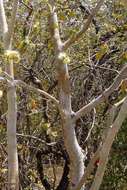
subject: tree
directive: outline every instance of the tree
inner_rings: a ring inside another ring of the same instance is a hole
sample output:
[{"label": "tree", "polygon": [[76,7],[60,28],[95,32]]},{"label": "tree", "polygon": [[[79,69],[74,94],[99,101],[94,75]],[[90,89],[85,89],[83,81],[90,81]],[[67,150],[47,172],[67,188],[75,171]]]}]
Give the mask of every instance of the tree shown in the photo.
[{"label": "tree", "polygon": [[16,130],[17,112],[16,93],[16,91],[14,81],[14,77],[13,62],[16,60],[13,58],[17,58],[16,52],[12,51],[12,44],[14,29],[16,15],[18,3],[18,0],[14,1],[13,6],[12,18],[8,28],[4,9],[3,0],[1,0],[0,3],[0,21],[2,28],[2,33],[4,41],[5,57],[7,58],[6,69],[5,67],[6,72],[9,76],[11,79],[8,83],[7,99],[8,101],[7,121],[7,131],[8,151],[8,189],[17,189],[19,188],[18,169],[18,162],[17,145]]},{"label": "tree", "polygon": [[[112,108],[108,109],[109,115],[108,120],[108,128],[103,133],[101,142],[89,162],[85,169],[84,161],[87,160],[87,157],[79,144],[76,134],[76,127],[77,121],[93,110],[102,103],[108,100],[111,94],[123,84],[123,80],[125,80],[127,76],[127,65],[119,72],[114,81],[108,88],[104,90],[102,94],[98,96],[77,111],[75,113],[72,108],[73,104],[72,103],[71,88],[68,65],[70,64],[71,53],[67,53],[70,49],[77,41],[82,40],[85,33],[89,28],[91,23],[95,17],[95,16],[104,2],[103,0],[98,1],[94,9],[89,12],[87,16],[87,20],[79,31],[74,32],[70,38],[64,42],[63,37],[60,31],[63,27],[59,27],[56,8],[57,2],[50,0],[45,3],[48,7],[50,13],[48,16],[49,30],[46,34],[50,35],[49,45],[52,46],[50,51],[54,56],[54,63],[57,75],[55,84],[58,84],[58,99],[55,98],[54,95],[50,95],[49,92],[45,92],[41,84],[30,70],[31,79],[34,85],[40,88],[39,89],[27,84],[21,80],[14,80],[13,73],[13,66],[14,58],[19,60],[19,55],[15,52],[11,50],[11,44],[15,22],[17,5],[19,1],[14,1],[14,6],[12,10],[12,15],[11,26],[7,29],[6,19],[3,6],[3,1],[1,1],[1,10],[0,20],[3,27],[2,30],[4,39],[5,51],[5,56],[10,62],[10,57],[12,57],[11,62],[6,67],[6,72],[3,72],[3,77],[5,77],[11,86],[8,91],[8,116],[7,129],[10,129],[11,131],[8,130],[8,146],[14,144],[12,152],[12,148],[8,148],[8,158],[9,166],[16,165],[16,167],[10,169],[8,184],[17,184],[13,187],[9,186],[10,189],[18,189],[18,178],[17,180],[18,167],[16,143],[16,99],[15,84],[18,88],[20,86],[41,95],[55,104],[59,112],[61,118],[62,132],[65,148],[69,157],[69,189],[79,190],[82,189],[87,189],[88,178],[95,168],[95,163],[99,160],[99,164],[96,169],[94,178],[89,188],[91,190],[98,190],[101,184],[108,159],[109,153],[114,140],[122,124],[126,117],[127,103],[126,97],[122,97],[120,101],[111,106]],[[27,35],[20,44],[20,50],[24,52],[25,50],[27,59],[31,61],[27,47],[29,47],[30,42],[28,38],[31,32],[31,28],[33,25],[33,21],[29,24],[29,19],[32,9],[32,5],[29,6],[23,2],[29,10],[24,29],[25,34],[27,31],[27,23],[30,27],[30,29]],[[104,62],[105,59],[110,59],[110,54],[107,55],[108,47],[104,40],[102,40],[103,42],[100,46],[100,50],[96,52],[94,58],[97,61],[95,67]],[[50,188],[45,181],[43,174],[42,176],[42,183],[48,190]],[[32,99],[32,107],[36,108],[36,103]],[[48,118],[45,122],[45,127],[48,128]],[[9,157],[16,158],[9,162]],[[37,154],[37,159],[40,159],[40,153]],[[13,132],[14,138],[9,134]],[[47,101],[42,103],[47,106]],[[26,137],[32,138],[30,134]],[[108,34],[109,39],[112,34]],[[36,24],[34,28],[38,29]],[[88,134],[88,138],[91,131],[91,129]],[[16,174],[14,175],[10,174],[11,172]],[[40,174],[43,169],[41,168]]]}]

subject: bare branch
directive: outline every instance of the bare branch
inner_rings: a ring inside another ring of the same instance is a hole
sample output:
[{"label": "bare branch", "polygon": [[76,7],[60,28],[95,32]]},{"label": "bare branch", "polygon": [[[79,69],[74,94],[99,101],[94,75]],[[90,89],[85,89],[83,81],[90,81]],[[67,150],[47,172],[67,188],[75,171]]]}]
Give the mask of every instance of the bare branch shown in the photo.
[{"label": "bare branch", "polygon": [[54,0],[49,0],[49,5],[48,3],[50,12],[50,18],[49,20],[50,24],[51,36],[53,37],[55,45],[56,51],[57,51],[61,50],[62,46],[62,42],[60,36],[59,27],[57,15],[56,10],[54,3]]},{"label": "bare branch", "polygon": [[93,120],[92,125],[85,140],[84,142],[85,144],[88,140],[95,125],[96,113],[96,109],[94,107]]},{"label": "bare branch", "polygon": [[76,113],[75,118],[78,119],[82,116],[86,114],[91,111],[91,110],[97,106],[109,97],[114,90],[118,88],[122,81],[123,80],[127,78],[127,65],[126,65],[117,76],[114,81],[112,85],[107,89],[99,96],[95,99],[93,100],[88,104],[82,108],[78,111]]},{"label": "bare branch", "polygon": [[[110,111],[111,115],[110,121],[110,125],[113,122],[115,114],[114,113],[117,109],[122,103],[122,106],[119,112],[117,117],[114,122],[108,129],[104,130],[103,134],[102,135],[102,142],[99,146],[94,155],[90,161],[86,169],[85,170],[84,174],[82,177],[82,178],[77,186],[74,190],[80,190],[87,180],[93,170],[95,166],[95,162],[99,159],[99,165],[96,173],[95,178],[90,190],[97,190],[98,190],[102,181],[102,180],[107,162],[108,160],[109,152],[111,148],[113,141],[119,130],[123,122],[127,115],[127,97],[125,98],[123,98],[120,102],[116,103]],[[95,185],[97,185],[97,189],[95,187]]]},{"label": "bare branch", "polygon": [[22,0],[19,2],[21,3],[27,8],[30,10],[32,10],[32,7],[28,5]]},{"label": "bare branch", "polygon": [[4,38],[5,35],[8,31],[8,27],[6,19],[5,10],[4,9],[3,0],[0,0],[0,24],[1,28],[0,31],[2,34]]},{"label": "bare branch", "polygon": [[13,79],[8,73],[4,72],[2,72],[0,78],[2,80],[7,80],[8,83],[13,83],[14,82],[15,85],[24,87],[28,89],[28,90],[35,91],[37,93],[41,94],[47,98],[48,99],[52,101],[59,107],[60,107],[59,102],[57,99],[48,93],[44,91],[33,86],[31,86],[24,82],[20,80],[15,80],[13,81]]},{"label": "bare branch", "polygon": [[74,35],[64,43],[63,48],[64,46],[64,50],[65,50],[74,43],[74,42],[79,40],[82,36],[88,29],[90,25],[92,20],[93,20],[94,17],[97,13],[104,2],[104,0],[98,0],[98,2],[96,6],[91,12],[91,13],[88,18],[82,29],[76,34]]},{"label": "bare branch", "polygon": [[16,15],[18,6],[18,0],[14,0],[13,3],[12,11],[13,9],[11,18],[8,28],[8,32],[5,36],[4,42],[5,48],[6,49],[11,49],[12,41],[13,40],[14,28],[16,19]]},{"label": "bare branch", "polygon": [[[2,32],[4,43],[4,49],[6,50],[11,49],[11,46],[13,38],[14,28],[16,19],[16,15],[18,6],[18,0],[13,0],[12,14],[11,19],[9,25],[9,27],[7,24],[5,12],[3,4],[3,0],[0,0],[0,25],[2,26],[1,29],[2,27]],[[6,65],[6,72],[13,76],[13,62],[8,65]]]},{"label": "bare branch", "polygon": [[52,146],[56,145],[56,142],[47,143],[47,142],[37,137],[30,135],[28,135],[16,133],[17,136],[26,138],[30,138],[34,140],[38,141],[48,146]]},{"label": "bare branch", "polygon": [[114,122],[110,127],[106,138],[101,151],[100,152],[100,163],[97,170],[94,180],[90,189],[91,190],[99,190],[100,186],[101,185],[104,174],[106,167],[107,161],[108,163],[108,158],[111,148],[111,147],[116,136],[119,131],[119,130],[121,127],[123,122],[127,116],[127,96],[124,100],[120,110],[117,117],[116,118]]},{"label": "bare branch", "polygon": [[28,89],[29,90],[34,91],[36,93],[42,94],[44,96],[49,99],[53,102],[55,103],[55,106],[56,104],[58,108],[60,108],[59,101],[54,97],[48,93],[42,90],[38,89],[33,86],[31,86],[20,80],[15,80],[15,85],[19,86],[17,85],[19,85]]}]

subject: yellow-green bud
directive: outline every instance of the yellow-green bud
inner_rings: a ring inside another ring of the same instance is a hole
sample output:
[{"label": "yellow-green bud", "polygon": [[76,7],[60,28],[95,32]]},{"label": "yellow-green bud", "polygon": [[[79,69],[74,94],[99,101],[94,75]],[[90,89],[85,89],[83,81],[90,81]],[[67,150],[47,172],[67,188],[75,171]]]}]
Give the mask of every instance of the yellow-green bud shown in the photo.
[{"label": "yellow-green bud", "polygon": [[63,52],[58,55],[58,59],[64,63],[65,64],[69,64],[70,63],[70,59],[68,55],[65,53]]},{"label": "yellow-green bud", "polygon": [[12,50],[6,50],[4,54],[4,58],[6,62],[10,63],[12,61],[16,63],[19,63],[20,59],[20,55],[18,51]]}]

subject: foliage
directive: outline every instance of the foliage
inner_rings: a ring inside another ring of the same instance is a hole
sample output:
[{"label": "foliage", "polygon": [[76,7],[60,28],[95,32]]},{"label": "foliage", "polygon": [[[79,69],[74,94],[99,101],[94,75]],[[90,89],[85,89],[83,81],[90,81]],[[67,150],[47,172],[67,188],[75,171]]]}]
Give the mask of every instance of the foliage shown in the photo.
[{"label": "foliage", "polygon": [[[126,1],[122,1],[118,0],[114,1],[110,0],[105,2],[104,6],[97,15],[96,20],[99,30],[96,34],[96,26],[92,23],[90,28],[80,41],[75,43],[66,54],[60,55],[59,60],[64,59],[65,64],[69,64],[70,77],[72,88],[72,95],[73,109],[76,111],[84,105],[103,92],[112,82],[118,71],[127,61],[127,46],[126,48],[127,38],[126,32],[127,26],[127,10]],[[18,115],[17,133],[18,143],[19,164],[20,172],[20,184],[23,189],[32,189],[33,185],[42,188],[44,179],[49,180],[52,187],[58,185],[62,173],[61,168],[65,163],[67,155],[63,145],[62,135],[62,131],[58,109],[42,96],[38,96],[24,88],[23,89],[17,88]],[[44,90],[57,97],[56,67],[54,63],[53,43],[50,35],[49,18],[49,14],[47,4],[45,0],[35,1],[26,0],[19,2],[19,7],[15,29],[14,43],[14,47],[18,52],[14,50],[10,52],[9,50],[5,53],[4,58],[8,61],[14,58],[16,64],[14,66],[15,78],[20,79],[36,87]],[[124,83],[119,90],[112,94],[110,98],[102,105],[96,109],[95,125],[91,135],[86,143],[85,140],[93,121],[94,113],[92,112],[78,121],[76,131],[78,140],[82,147],[87,153],[86,165],[95,150],[101,139],[101,135],[103,130],[106,126],[105,118],[108,105],[115,103],[123,96],[123,90],[126,95],[126,87]],[[127,158],[127,120],[124,125],[115,141],[111,151],[110,158],[101,189],[120,190],[126,190],[127,172],[126,166]],[[80,8],[80,4],[75,1],[57,0],[56,3],[59,21],[61,35],[63,41],[78,31],[83,25],[88,16]],[[4,188],[7,178],[7,165],[6,134],[6,112],[7,106],[6,95],[6,89],[0,83],[0,105],[1,103],[0,112],[1,117],[0,124],[0,189]],[[38,154],[40,151],[42,154],[42,172],[44,173],[43,180],[40,176],[39,170],[37,163],[39,159]],[[8,20],[12,9],[11,1],[6,1],[5,6]],[[3,45],[0,42],[0,67],[4,70],[5,66],[3,62]],[[89,1],[91,7],[95,5],[95,1]],[[48,145],[52,142],[57,142],[52,146]],[[47,165],[51,171],[48,173]],[[59,169],[58,176],[56,176]]]}]

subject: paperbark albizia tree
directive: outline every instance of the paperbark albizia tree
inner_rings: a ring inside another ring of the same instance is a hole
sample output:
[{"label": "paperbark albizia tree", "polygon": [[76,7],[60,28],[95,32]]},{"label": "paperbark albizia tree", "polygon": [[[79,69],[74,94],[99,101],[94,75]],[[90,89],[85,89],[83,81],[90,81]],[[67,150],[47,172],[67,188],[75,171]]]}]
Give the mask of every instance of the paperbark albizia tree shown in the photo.
[{"label": "paperbark albizia tree", "polygon": [[[70,60],[65,52],[75,41],[79,40],[89,27],[92,19],[100,8],[104,1],[99,1],[89,17],[83,28],[76,34],[70,38],[70,39],[63,43],[60,37],[58,21],[57,14],[55,8],[55,4],[53,0],[49,0],[50,18],[50,23],[51,35],[53,39],[54,43],[55,60],[57,68],[57,74],[59,93],[60,110],[62,122],[63,134],[65,146],[70,158],[70,184],[69,189],[81,190],[82,188],[84,189],[83,185],[85,184],[87,178],[90,174],[94,167],[95,161],[99,158],[102,163],[98,168],[96,173],[95,178],[91,187],[91,190],[98,190],[102,181],[105,167],[108,159],[108,155],[112,144],[115,137],[125,118],[127,113],[124,112],[126,108],[126,101],[123,102],[123,105],[115,121],[113,120],[102,145],[98,149],[94,157],[91,161],[86,169],[84,167],[84,162],[85,156],[81,148],[78,143],[76,136],[75,131],[76,120],[82,116],[89,112],[93,109],[112,93],[114,89],[115,89],[120,85],[121,81],[127,77],[127,71],[126,73],[127,68],[125,67],[117,77],[113,84],[104,93],[94,100],[87,105],[82,108],[74,114],[71,103],[71,94],[69,77],[68,68],[68,63]],[[106,155],[105,153],[106,150]]]},{"label": "paperbark albizia tree", "polygon": [[[11,78],[8,79],[9,85],[7,94],[8,100],[7,134],[8,144],[8,189],[18,190],[19,186],[18,181],[18,166],[16,134],[16,94],[15,85],[20,85],[32,90],[37,93],[41,94],[52,101],[58,108],[61,116],[63,135],[65,147],[68,153],[70,161],[70,171],[69,175],[70,183],[68,189],[77,190],[85,189],[84,185],[94,168],[95,161],[100,158],[100,163],[98,167],[92,184],[89,190],[99,190],[103,177],[108,157],[113,141],[119,130],[127,114],[127,98],[125,98],[120,102],[114,105],[111,113],[115,112],[114,116],[110,115],[112,118],[109,123],[109,127],[104,133],[104,137],[102,142],[95,153],[93,157],[85,169],[84,164],[85,155],[78,142],[75,131],[76,121],[78,119],[93,109],[110,96],[113,91],[118,88],[121,83],[121,81],[127,78],[127,66],[125,66],[115,79],[112,85],[107,89],[102,94],[85,106],[83,107],[75,113],[74,113],[72,109],[71,98],[71,91],[68,68],[68,64],[70,61],[70,59],[66,53],[66,50],[77,41],[80,40],[89,27],[92,20],[100,8],[104,1],[105,0],[99,0],[95,8],[91,12],[86,22],[82,28],[78,33],[74,35],[65,42],[62,42],[60,35],[59,30],[58,20],[54,0],[49,0],[48,5],[50,13],[50,17],[49,19],[51,35],[54,45],[54,49],[55,61],[57,72],[58,88],[59,96],[58,100],[54,97],[47,93],[42,90],[38,89],[28,85],[21,81],[15,81],[13,71],[13,60],[6,66],[6,70],[5,77],[7,77],[6,74]],[[3,4],[3,0],[0,0],[0,22],[2,26],[1,28],[3,36],[4,42],[4,48],[6,53],[10,52],[11,54],[14,53],[11,49],[13,37],[17,6],[18,6],[18,1],[14,0],[11,23],[8,27],[4,10]]]},{"label": "paperbark albizia tree", "polygon": [[75,115],[72,109],[71,100],[71,93],[69,77],[68,68],[68,64],[70,60],[65,51],[72,44],[76,41],[81,38],[81,37],[88,28],[90,24],[92,19],[95,15],[103,3],[105,1],[98,1],[97,5],[90,16],[89,16],[87,21],[84,25],[84,26],[76,35],[72,37],[64,43],[61,40],[59,29],[58,20],[55,6],[55,2],[53,0],[49,0],[50,18],[50,25],[51,35],[53,39],[54,43],[54,47],[55,59],[57,70],[57,76],[59,92],[59,101],[61,109],[60,112],[62,121],[62,125],[64,141],[66,149],[69,155],[70,161],[70,187],[68,188],[72,189],[76,187],[84,173],[84,156],[83,151],[80,146],[77,140],[75,129],[76,124]]},{"label": "paperbark albizia tree", "polygon": [[[17,146],[16,131],[17,111],[16,95],[16,91],[14,83],[14,74],[13,65],[14,59],[8,59],[5,66],[5,69],[8,75],[10,75],[11,79],[8,84],[7,95],[8,108],[7,115],[7,134],[8,154],[8,190],[18,190],[19,188],[18,168],[18,161]],[[3,36],[4,46],[5,54],[6,58],[10,58],[9,57],[12,53],[14,57],[16,53],[17,52],[13,52],[12,49],[12,44],[14,29],[15,22],[17,9],[18,4],[18,0],[14,0],[13,3],[12,13],[11,20],[8,27],[8,25],[6,19],[3,2],[3,0],[0,0],[0,16],[1,32]]]}]

